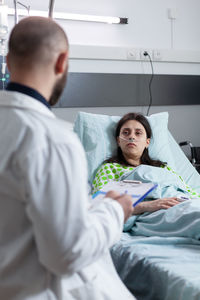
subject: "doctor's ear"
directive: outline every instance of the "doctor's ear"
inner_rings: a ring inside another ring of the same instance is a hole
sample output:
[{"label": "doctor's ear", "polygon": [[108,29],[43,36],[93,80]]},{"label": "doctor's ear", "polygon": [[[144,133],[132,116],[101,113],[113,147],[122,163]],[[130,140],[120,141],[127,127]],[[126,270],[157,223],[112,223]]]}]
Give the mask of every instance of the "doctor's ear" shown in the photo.
[{"label": "doctor's ear", "polygon": [[9,52],[6,57],[6,63],[8,71],[10,72],[10,65]]},{"label": "doctor's ear", "polygon": [[58,74],[63,74],[65,71],[68,64],[68,51],[67,51],[60,53],[58,57],[57,58],[55,65],[55,72],[58,76]]}]

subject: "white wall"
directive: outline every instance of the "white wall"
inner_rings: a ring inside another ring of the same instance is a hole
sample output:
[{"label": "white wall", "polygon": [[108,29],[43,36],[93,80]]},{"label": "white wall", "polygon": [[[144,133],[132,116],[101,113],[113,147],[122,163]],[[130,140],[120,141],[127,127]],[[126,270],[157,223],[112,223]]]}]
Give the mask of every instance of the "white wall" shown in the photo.
[{"label": "white wall", "polygon": [[[200,6],[200,0],[170,0],[166,1],[160,0],[129,0],[125,1],[121,0],[99,1],[81,1],[75,0],[68,5],[69,12],[78,12],[102,15],[123,16],[129,16],[129,25],[111,25],[65,22],[61,22],[68,33],[69,39],[72,44],[90,45],[99,46],[116,46],[116,49],[124,47],[166,49],[173,50],[184,50],[200,51],[200,20],[199,16]],[[200,105],[192,106],[185,106],[151,107],[151,113],[165,111],[169,111],[169,128],[175,138],[179,142],[185,140],[189,140],[195,145],[200,145],[199,123]],[[143,73],[150,73],[151,69],[149,64],[145,62],[139,62],[111,60],[89,60],[71,59],[70,64],[70,70],[74,72]],[[82,110],[87,112],[108,114],[111,115],[122,115],[130,111],[140,111],[145,114],[148,108],[144,107],[126,107],[102,108],[83,108],[55,109],[55,113],[62,118],[67,119],[73,122],[76,116],[77,111]],[[158,62],[153,64],[155,73],[164,74],[200,74],[200,63],[170,63]],[[177,8],[177,19],[173,21],[173,30],[172,32],[171,21],[168,17],[168,8]],[[61,2],[57,2],[56,11],[64,8]]]},{"label": "white wall", "polygon": [[[99,15],[129,17],[129,25],[117,25],[57,20],[67,32],[71,47],[71,55],[70,71],[75,72],[86,72],[94,70],[102,72],[141,73],[150,73],[151,71],[149,63],[126,61],[127,52],[129,48],[144,49],[155,49],[164,50],[163,61],[154,63],[154,69],[155,73],[164,74],[200,74],[200,20],[199,16],[200,4],[199,0],[140,0],[84,0],[86,1],[78,0],[69,1],[63,0],[55,0],[55,11]],[[49,1],[31,0],[23,0],[24,4],[30,5],[32,9],[47,10]],[[120,60],[111,59],[109,55],[109,60],[98,61],[103,51],[105,52],[115,45],[115,50],[111,49],[113,53],[113,58],[117,52]],[[177,15],[175,20],[173,21],[168,18],[168,9],[177,9]],[[86,56],[92,56],[91,52],[97,56],[96,60],[92,59],[88,61],[80,60]],[[83,48],[79,48],[78,45],[85,46],[93,46],[92,52],[87,48],[83,54]],[[171,59],[174,61],[181,59],[182,63],[164,63]],[[11,7],[13,7],[13,0],[4,0]],[[193,63],[190,63],[190,58],[192,58]],[[14,24],[11,19],[10,24]],[[198,63],[195,63],[195,58]]]},{"label": "white wall", "polygon": [[[141,49],[154,49],[165,50],[163,56],[163,60],[180,60],[183,53],[183,62],[179,63],[166,63],[163,61],[154,63],[154,72],[158,74],[189,74],[200,75],[200,21],[199,17],[200,5],[200,0],[170,0],[166,1],[160,0],[124,0],[96,1],[91,0],[83,1],[79,0],[69,1],[66,6],[65,1],[57,1],[55,7],[56,11],[78,12],[87,14],[120,16],[129,18],[129,25],[115,25],[66,21],[59,21],[65,29],[69,37],[70,44],[73,45],[71,48],[71,57],[79,59],[71,59],[70,68],[71,72],[91,72],[96,71],[101,72],[134,73],[150,73],[151,70],[149,62],[122,61],[113,59],[100,61],[96,60],[80,60],[81,56],[93,57],[87,48],[83,54],[83,48],[74,48],[74,45],[88,45],[93,46],[92,52],[94,56],[101,57],[102,52],[108,51],[109,47],[115,46],[115,50],[111,49],[114,58],[118,52],[118,57],[122,60],[126,59],[128,49],[132,48]],[[177,18],[173,21],[168,18],[168,9],[175,9],[177,13]],[[199,63],[188,63],[193,55],[195,60]]]},{"label": "white wall", "polygon": [[126,46],[158,48],[171,48],[171,23],[168,17],[168,8],[177,8],[177,18],[174,22],[174,48],[186,50],[188,49],[195,50],[200,50],[200,41],[199,37],[200,29],[199,13],[200,9],[200,0],[150,0],[108,0],[103,0],[99,1],[95,0],[79,0],[67,1],[56,0],[55,11],[60,11],[75,12],[98,15],[109,15],[114,16],[129,17],[129,25],[120,25],[94,24],[79,22],[80,23],[66,21],[64,25],[69,36],[71,44],[87,44],[113,46]]},{"label": "white wall", "polygon": [[[82,51],[81,47],[76,48],[76,45],[87,46],[92,46],[99,50],[101,55],[102,47],[105,49],[115,46],[117,51],[126,48],[137,48],[166,49],[171,51],[171,54],[177,51],[190,51],[185,54],[200,53],[200,20],[199,16],[200,8],[200,0],[135,0],[75,0],[71,1],[61,0],[55,0],[55,10],[58,11],[100,15],[129,17],[129,25],[113,25],[93,23],[66,21],[58,21],[64,28],[68,35],[71,46],[71,54],[74,58],[70,60],[70,72],[77,72],[126,73],[150,73],[151,69],[148,62],[118,60],[112,59],[81,59]],[[199,123],[200,105],[193,106],[151,107],[151,113],[162,111],[169,111],[170,116],[169,125],[170,130],[178,142],[187,139],[191,140],[195,145],[200,145]],[[122,107],[118,108],[82,108],[54,109],[56,115],[73,122],[78,110],[115,115],[122,115],[131,110],[141,111],[146,114],[146,107]],[[176,63],[154,62],[154,72],[158,74],[191,74],[200,75],[200,63],[190,63],[186,62]],[[38,9],[47,10],[49,1],[33,0],[23,0],[23,4],[30,4],[32,9]],[[168,17],[168,8],[177,9],[177,19],[172,22]],[[13,0],[5,0],[6,4],[13,8]],[[78,51],[77,57],[72,55],[74,50]],[[13,20],[10,20],[10,24],[13,25]]]}]

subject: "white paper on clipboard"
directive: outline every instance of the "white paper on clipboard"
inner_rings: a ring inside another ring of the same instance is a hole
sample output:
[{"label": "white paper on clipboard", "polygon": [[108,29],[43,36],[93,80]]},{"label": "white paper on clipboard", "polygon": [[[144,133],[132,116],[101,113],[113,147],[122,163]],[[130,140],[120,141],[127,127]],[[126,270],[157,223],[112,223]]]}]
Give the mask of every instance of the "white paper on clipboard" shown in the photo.
[{"label": "white paper on clipboard", "polygon": [[135,206],[147,196],[151,191],[157,187],[157,184],[151,183],[136,183],[129,181],[131,182],[117,181],[110,181],[99,191],[95,193],[95,194],[91,197],[96,199],[97,198],[99,199],[105,197],[105,195],[108,191],[112,190],[117,191],[121,194],[128,194],[132,196],[133,202],[133,206]]}]

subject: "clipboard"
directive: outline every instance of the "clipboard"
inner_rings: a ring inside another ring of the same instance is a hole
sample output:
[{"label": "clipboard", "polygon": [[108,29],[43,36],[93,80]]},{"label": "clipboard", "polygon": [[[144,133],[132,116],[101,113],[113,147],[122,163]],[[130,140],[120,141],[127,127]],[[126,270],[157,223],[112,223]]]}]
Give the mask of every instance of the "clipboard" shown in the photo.
[{"label": "clipboard", "polygon": [[92,195],[92,199],[100,199],[104,198],[107,192],[111,190],[117,191],[121,194],[127,194],[132,196],[133,206],[134,207],[145,198],[146,198],[149,193],[155,189],[158,185],[153,183],[142,183],[141,181],[129,180],[125,180],[123,181],[111,181],[104,185],[103,188]]}]

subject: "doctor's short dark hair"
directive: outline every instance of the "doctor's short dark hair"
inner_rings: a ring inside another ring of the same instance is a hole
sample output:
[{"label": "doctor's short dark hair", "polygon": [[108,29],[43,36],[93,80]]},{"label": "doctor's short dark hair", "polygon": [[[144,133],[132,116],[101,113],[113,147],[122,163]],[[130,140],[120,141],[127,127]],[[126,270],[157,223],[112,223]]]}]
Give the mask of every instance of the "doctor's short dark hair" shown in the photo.
[{"label": "doctor's short dark hair", "polygon": [[17,23],[13,28],[10,35],[8,45],[10,60],[12,60],[12,63],[16,63],[23,67],[29,68],[29,65],[33,67],[37,65],[44,64],[48,65],[52,61],[54,54],[59,50],[68,48],[68,39],[64,31],[61,26],[56,23],[53,19],[49,18],[32,16],[24,18]]},{"label": "doctor's short dark hair", "polygon": [[[151,139],[152,135],[152,132],[151,127],[148,120],[143,114],[134,112],[131,112],[126,114],[121,118],[117,124],[115,132],[115,135],[116,141],[120,134],[121,127],[128,121],[133,120],[137,121],[141,124],[142,124],[145,130],[147,137]],[[148,152],[148,148],[145,148],[141,157],[141,164],[159,167],[166,165],[166,162],[163,162],[159,160],[155,160],[150,157]],[[120,147],[118,145],[117,150],[117,154],[106,160],[105,162],[110,163],[120,163],[120,164],[128,166],[129,164],[126,160],[124,156]]]}]

